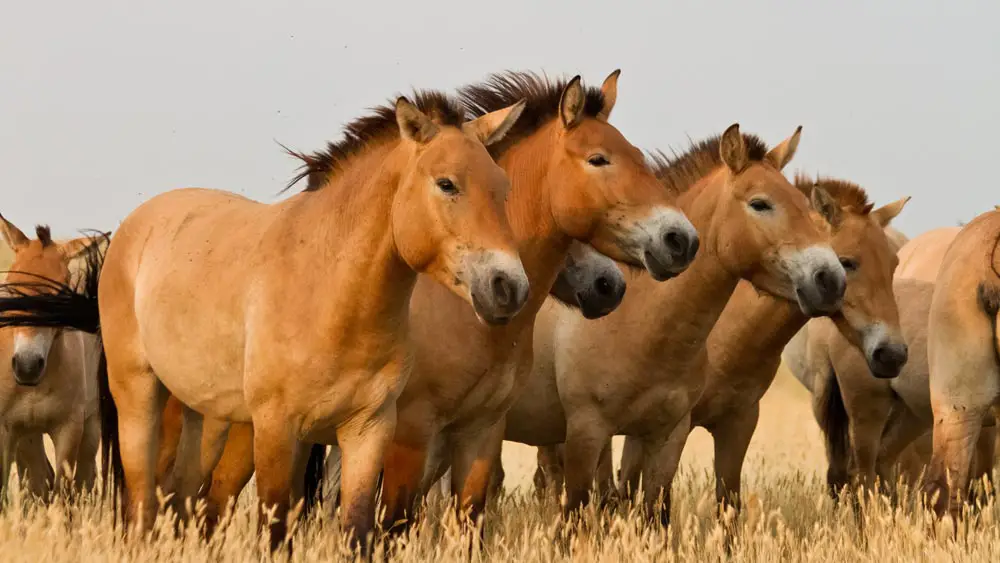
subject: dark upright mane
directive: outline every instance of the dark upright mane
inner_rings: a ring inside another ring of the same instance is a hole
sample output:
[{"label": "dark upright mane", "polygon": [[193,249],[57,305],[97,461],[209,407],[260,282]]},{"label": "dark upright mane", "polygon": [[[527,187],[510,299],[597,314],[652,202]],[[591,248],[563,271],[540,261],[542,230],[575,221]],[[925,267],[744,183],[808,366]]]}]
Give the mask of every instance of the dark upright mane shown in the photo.
[{"label": "dark upright mane", "polygon": [[[282,191],[286,191],[303,179],[307,180],[305,191],[316,191],[326,184],[330,174],[343,167],[348,160],[372,145],[397,137],[399,132],[395,114],[394,102],[373,108],[370,114],[356,119],[345,126],[342,140],[328,143],[325,150],[309,153],[296,152],[285,147],[286,152],[302,162],[298,172]],[[458,127],[467,120],[465,110],[458,101],[440,91],[415,91],[411,100],[417,108],[438,124]]]},{"label": "dark upright mane", "polygon": [[43,248],[48,246],[52,244],[51,231],[50,227],[47,225],[36,225],[36,237],[40,242]]},{"label": "dark upright mane", "polygon": [[[525,109],[510,130],[502,140],[489,147],[490,153],[495,157],[523,138],[532,134],[549,121],[557,117],[562,94],[569,80],[565,79],[551,80],[546,76],[527,71],[520,72],[508,71],[492,75],[480,84],[469,85],[459,89],[459,96],[461,101],[472,116],[477,117],[512,105],[523,99],[526,103]],[[595,87],[585,87],[584,115],[595,118],[604,106],[604,97],[600,89]]]},{"label": "dark upright mane", "polygon": [[807,198],[811,196],[812,188],[816,186],[822,187],[840,207],[852,212],[861,214],[866,213],[866,209],[870,210],[870,203],[866,191],[856,184],[842,180],[819,176],[814,179],[802,173],[796,173],[794,184]]},{"label": "dark upright mane", "polygon": [[[672,157],[659,150],[650,153],[651,167],[654,173],[664,186],[676,193],[682,193],[722,164],[720,149],[721,135],[715,135],[697,143],[693,142],[688,150],[681,155],[672,150]],[[757,135],[742,133],[747,148],[750,161],[761,162],[770,149]]]}]

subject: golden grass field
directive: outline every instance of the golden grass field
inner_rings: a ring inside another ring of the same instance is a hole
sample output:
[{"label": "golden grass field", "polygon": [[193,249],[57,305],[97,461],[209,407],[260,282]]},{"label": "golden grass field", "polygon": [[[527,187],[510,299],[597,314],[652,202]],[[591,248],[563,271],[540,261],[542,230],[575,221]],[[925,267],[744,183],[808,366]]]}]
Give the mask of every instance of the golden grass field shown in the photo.
[{"label": "golden grass field", "polygon": [[[506,493],[490,507],[483,551],[475,551],[474,560],[531,562],[538,561],[776,561],[1000,561],[1000,508],[990,503],[955,536],[948,521],[932,529],[930,515],[905,502],[895,509],[884,499],[865,507],[865,533],[860,532],[848,502],[837,506],[826,494],[822,476],[825,462],[818,429],[809,410],[807,393],[784,372],[764,400],[760,425],[752,444],[744,473],[746,508],[738,519],[735,538],[727,556],[722,525],[714,515],[714,491],[709,470],[712,458],[711,439],[699,428],[685,450],[682,470],[674,485],[673,526],[668,533],[647,524],[636,513],[623,509],[600,515],[590,509],[571,535],[560,523],[557,501],[536,501],[530,488],[535,449],[510,443],[505,446]],[[192,561],[250,562],[266,559],[263,543],[255,532],[252,491],[247,490],[231,519],[210,542],[200,541],[194,529],[176,536],[169,532],[168,518],[160,520],[158,539],[125,541],[113,524],[108,504],[92,497],[73,503],[58,502],[47,506],[30,501],[14,486],[0,521],[0,561],[139,561],[145,563]],[[428,507],[428,517],[390,552],[391,561],[468,561],[467,541],[448,510],[439,502]],[[337,524],[330,516],[316,514],[296,532],[292,561],[347,560]],[[283,553],[274,559],[289,560]]]}]

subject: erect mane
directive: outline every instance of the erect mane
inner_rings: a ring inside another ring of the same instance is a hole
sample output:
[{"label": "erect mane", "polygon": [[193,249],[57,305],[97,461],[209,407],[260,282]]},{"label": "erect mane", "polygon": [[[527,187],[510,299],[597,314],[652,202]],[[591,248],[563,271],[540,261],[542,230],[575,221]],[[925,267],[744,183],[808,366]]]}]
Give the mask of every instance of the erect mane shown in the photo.
[{"label": "erect mane", "polygon": [[[469,113],[476,117],[511,106],[523,99],[526,103],[524,110],[504,138],[489,147],[490,153],[494,156],[501,154],[518,141],[532,134],[551,120],[558,117],[561,96],[569,80],[565,79],[550,80],[547,76],[528,71],[508,71],[491,75],[484,82],[463,87],[459,91],[459,98]],[[604,95],[598,87],[584,87],[585,99],[583,113],[589,117],[596,117],[604,106]]]},{"label": "erect mane", "polygon": [[36,234],[37,238],[41,243],[43,248],[47,247],[53,243],[51,235],[51,228],[47,225],[36,225]]},{"label": "erect mane", "polygon": [[794,184],[806,197],[810,197],[814,186],[822,187],[840,207],[853,213],[862,214],[870,210],[870,203],[867,192],[856,184],[843,180],[819,176],[813,178],[803,173],[796,173]]},{"label": "erect mane", "polygon": [[[697,143],[692,142],[690,147],[683,155],[671,150],[672,155],[668,155],[661,150],[650,152],[651,168],[663,185],[673,192],[682,193],[722,164],[720,149],[721,135],[715,135]],[[747,148],[750,161],[761,162],[769,151],[768,147],[757,135],[742,133]]]},{"label": "erect mane", "polygon": [[[307,180],[305,191],[316,191],[326,184],[329,176],[344,166],[347,161],[374,145],[399,137],[399,128],[396,120],[394,99],[387,104],[373,108],[370,114],[356,119],[345,126],[342,139],[335,142],[329,142],[324,150],[308,153],[296,152],[285,147],[286,152],[302,162],[298,172],[287,185],[284,192],[303,179]],[[419,110],[441,125],[459,127],[466,119],[466,113],[459,101],[438,91],[416,91],[410,99]]]}]

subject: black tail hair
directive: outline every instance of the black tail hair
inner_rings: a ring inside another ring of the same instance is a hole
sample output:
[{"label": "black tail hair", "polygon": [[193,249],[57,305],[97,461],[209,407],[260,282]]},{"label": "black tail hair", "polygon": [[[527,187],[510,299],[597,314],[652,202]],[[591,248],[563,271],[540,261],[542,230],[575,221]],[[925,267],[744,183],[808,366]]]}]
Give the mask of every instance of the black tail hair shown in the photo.
[{"label": "black tail hair", "polygon": [[306,467],[304,491],[303,513],[306,517],[317,506],[322,499],[323,484],[325,479],[325,469],[326,447],[324,444],[313,444],[311,448]]},{"label": "black tail hair", "polygon": [[118,515],[118,501],[124,486],[123,471],[118,443],[117,410],[109,389],[106,355],[101,337],[98,303],[98,286],[104,259],[104,249],[111,233],[94,232],[89,236],[91,242],[86,253],[86,263],[80,280],[75,285],[37,276],[35,281],[0,284],[0,328],[23,326],[69,328],[97,335],[99,348],[98,379],[100,416],[102,427],[101,459],[102,463],[102,479],[105,491],[111,493],[116,519]]},{"label": "black tail hair", "polygon": [[[837,378],[834,372],[830,370],[829,382],[820,398],[819,425],[825,436],[829,458],[828,462],[832,466],[835,460],[846,460],[849,467],[850,445],[849,420]],[[839,492],[839,488],[848,483],[829,482],[831,493],[835,496]],[[828,482],[832,479],[828,475]]]}]

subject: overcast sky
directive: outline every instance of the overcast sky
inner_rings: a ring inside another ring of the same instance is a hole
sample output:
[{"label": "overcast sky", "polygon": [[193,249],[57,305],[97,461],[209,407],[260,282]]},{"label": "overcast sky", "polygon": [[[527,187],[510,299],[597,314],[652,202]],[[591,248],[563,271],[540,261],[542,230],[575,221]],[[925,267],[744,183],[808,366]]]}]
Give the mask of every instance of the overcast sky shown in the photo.
[{"label": "overcast sky", "polygon": [[579,73],[597,85],[615,67],[623,70],[613,122],[640,148],[684,148],[688,139],[718,133],[735,120],[773,145],[803,124],[799,153],[786,171],[819,172],[858,182],[881,204],[909,194],[914,198],[896,224],[909,235],[966,220],[998,203],[996,173],[1000,160],[1000,3],[983,1],[833,2],[822,8],[809,1],[667,2],[418,1],[156,1],[20,2],[0,0],[0,211],[17,224],[50,223],[59,235],[83,228],[113,229],[133,208],[156,193],[187,185],[220,188],[272,202],[296,165],[274,142],[309,151],[340,135],[341,125],[396,93],[413,87],[451,89],[502,69],[531,69],[555,75]]}]

